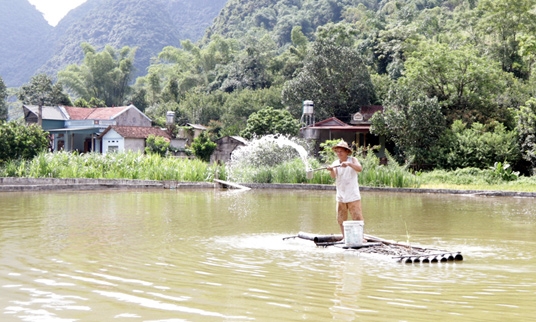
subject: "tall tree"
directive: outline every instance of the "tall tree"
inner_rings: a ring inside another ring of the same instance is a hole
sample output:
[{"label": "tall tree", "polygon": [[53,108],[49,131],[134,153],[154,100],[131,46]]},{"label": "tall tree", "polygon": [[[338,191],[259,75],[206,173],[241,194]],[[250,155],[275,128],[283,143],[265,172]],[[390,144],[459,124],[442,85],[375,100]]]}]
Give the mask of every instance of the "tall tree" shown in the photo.
[{"label": "tall tree", "polygon": [[58,73],[59,80],[80,97],[88,101],[92,98],[96,98],[104,101],[107,106],[116,106],[123,105],[126,97],[130,90],[129,84],[133,71],[133,63],[136,50],[126,46],[119,50],[114,49],[110,46],[106,46],[103,51],[97,52],[94,47],[87,43],[83,43],[82,47],[84,54],[84,62],[80,65],[70,65],[65,69]]},{"label": "tall tree", "polygon": [[437,142],[445,129],[445,119],[441,112],[441,108],[436,98],[430,98],[409,88],[399,84],[392,89],[388,96],[387,100],[384,104],[384,113],[375,113],[372,118],[372,133],[376,135],[382,135],[392,140],[402,153],[405,159],[412,159],[415,165],[419,168],[425,164],[429,164],[433,157],[431,149]]},{"label": "tall tree", "polygon": [[236,55],[231,63],[225,68],[219,69],[218,79],[222,80],[221,85],[219,89],[229,93],[235,90],[248,89],[256,90],[270,87],[272,83],[273,78],[268,68],[269,63],[271,62],[277,49],[275,42],[266,34],[265,34],[256,39],[249,37],[242,39],[244,49]]},{"label": "tall tree", "polygon": [[493,120],[504,121],[506,109],[499,109],[498,99],[507,87],[509,75],[503,73],[497,63],[487,58],[479,56],[475,49],[468,46],[457,48],[452,48],[445,44],[429,41],[421,43],[418,50],[412,53],[405,63],[405,74],[399,81],[426,94],[430,98],[436,97],[441,105],[444,113],[450,124],[453,120],[461,118],[468,123],[476,121],[483,123]]},{"label": "tall tree", "polygon": [[70,99],[63,91],[61,84],[54,84],[51,78],[44,74],[40,74],[33,77],[30,82],[22,87],[18,95],[19,100],[26,104],[37,105],[38,107],[38,125],[42,127],[42,110],[43,106],[52,105],[71,105]]},{"label": "tall tree", "polygon": [[360,106],[370,104],[376,100],[370,76],[360,56],[352,46],[352,36],[347,29],[333,25],[324,30],[320,30],[319,35],[321,35],[311,46],[303,68],[295,78],[285,83],[282,93],[283,101],[290,106],[290,112],[296,117],[301,116],[301,101],[306,100],[313,100],[315,104],[315,115],[320,119],[335,116],[343,120],[349,119],[351,114],[359,111]]},{"label": "tall tree", "polygon": [[500,61],[503,71],[512,72],[518,77],[527,78],[527,74],[528,70],[521,58],[519,51],[519,36],[525,34],[532,34],[536,29],[536,15],[533,9],[536,4],[536,0],[481,0],[478,4],[478,9],[481,15],[480,24],[480,28],[485,44],[486,50],[491,49],[494,58]]},{"label": "tall tree", "polygon": [[159,53],[158,57],[149,68],[147,76],[137,79],[137,87],[145,88],[147,95],[146,101],[151,105],[173,101],[177,103],[182,99],[188,91],[204,90],[210,92],[220,87],[222,82],[219,75],[219,69],[224,69],[233,59],[238,47],[237,41],[233,39],[225,39],[220,36],[213,36],[205,46],[201,47],[188,40],[181,42],[182,48],[167,46]]}]

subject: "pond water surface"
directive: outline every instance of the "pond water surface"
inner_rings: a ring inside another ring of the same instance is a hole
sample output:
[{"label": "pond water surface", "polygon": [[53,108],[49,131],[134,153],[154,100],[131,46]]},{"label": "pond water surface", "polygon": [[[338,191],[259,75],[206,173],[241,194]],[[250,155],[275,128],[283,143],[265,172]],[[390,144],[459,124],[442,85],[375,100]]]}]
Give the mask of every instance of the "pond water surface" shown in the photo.
[{"label": "pond water surface", "polygon": [[254,191],[217,190],[173,190],[1,193],[0,201],[0,321],[417,321],[536,321],[536,210],[534,198],[494,197],[376,192],[362,191],[366,234],[413,244],[462,252],[465,261],[427,264],[402,264],[385,257],[365,256],[333,247],[321,248],[308,241],[282,238],[295,235],[300,231],[322,234],[340,233],[335,220],[334,191],[255,190]]}]

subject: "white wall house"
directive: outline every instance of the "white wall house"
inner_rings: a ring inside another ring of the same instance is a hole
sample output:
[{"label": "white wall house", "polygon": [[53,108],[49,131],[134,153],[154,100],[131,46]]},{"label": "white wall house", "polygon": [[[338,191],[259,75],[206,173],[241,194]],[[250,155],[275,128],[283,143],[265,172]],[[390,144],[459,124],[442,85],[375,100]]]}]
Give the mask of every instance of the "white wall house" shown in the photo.
[{"label": "white wall house", "polygon": [[102,137],[102,153],[105,154],[111,152],[123,152],[125,151],[125,147],[124,143],[125,139],[118,133],[114,130],[111,130],[103,136]]},{"label": "white wall house", "polygon": [[170,137],[168,133],[160,128],[152,127],[126,126],[109,126],[100,136],[102,143],[102,154],[128,151],[139,152],[144,152],[146,145],[146,140],[149,135],[153,135],[163,137],[169,141]]}]

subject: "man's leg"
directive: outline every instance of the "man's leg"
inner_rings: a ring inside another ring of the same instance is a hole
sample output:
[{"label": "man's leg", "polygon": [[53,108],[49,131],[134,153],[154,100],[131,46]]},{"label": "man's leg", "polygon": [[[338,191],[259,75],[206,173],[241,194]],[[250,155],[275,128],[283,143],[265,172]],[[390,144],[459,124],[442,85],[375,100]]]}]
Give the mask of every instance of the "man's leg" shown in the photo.
[{"label": "man's leg", "polygon": [[349,213],[350,212],[353,221],[354,220],[362,221],[364,220],[362,212],[361,200],[356,200],[358,201],[351,202],[347,204],[348,208]]},{"label": "man's leg", "polygon": [[344,236],[344,232],[343,223],[348,217],[348,208],[347,204],[340,202],[338,202],[336,207],[337,209],[337,221],[340,227],[342,235]]}]

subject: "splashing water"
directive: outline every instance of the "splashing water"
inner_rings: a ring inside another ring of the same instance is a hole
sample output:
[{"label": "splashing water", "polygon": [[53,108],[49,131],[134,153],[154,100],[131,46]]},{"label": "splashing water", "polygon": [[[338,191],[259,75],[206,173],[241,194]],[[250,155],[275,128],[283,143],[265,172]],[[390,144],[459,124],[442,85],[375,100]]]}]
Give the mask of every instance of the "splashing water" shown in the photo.
[{"label": "splashing water", "polygon": [[240,147],[233,152],[231,156],[231,160],[228,165],[230,174],[234,173],[234,169],[248,168],[273,167],[279,164],[290,161],[296,158],[297,152],[305,168],[305,172],[309,171],[311,167],[308,161],[308,153],[304,147],[289,137],[272,135],[267,135],[253,139],[245,146]]}]

